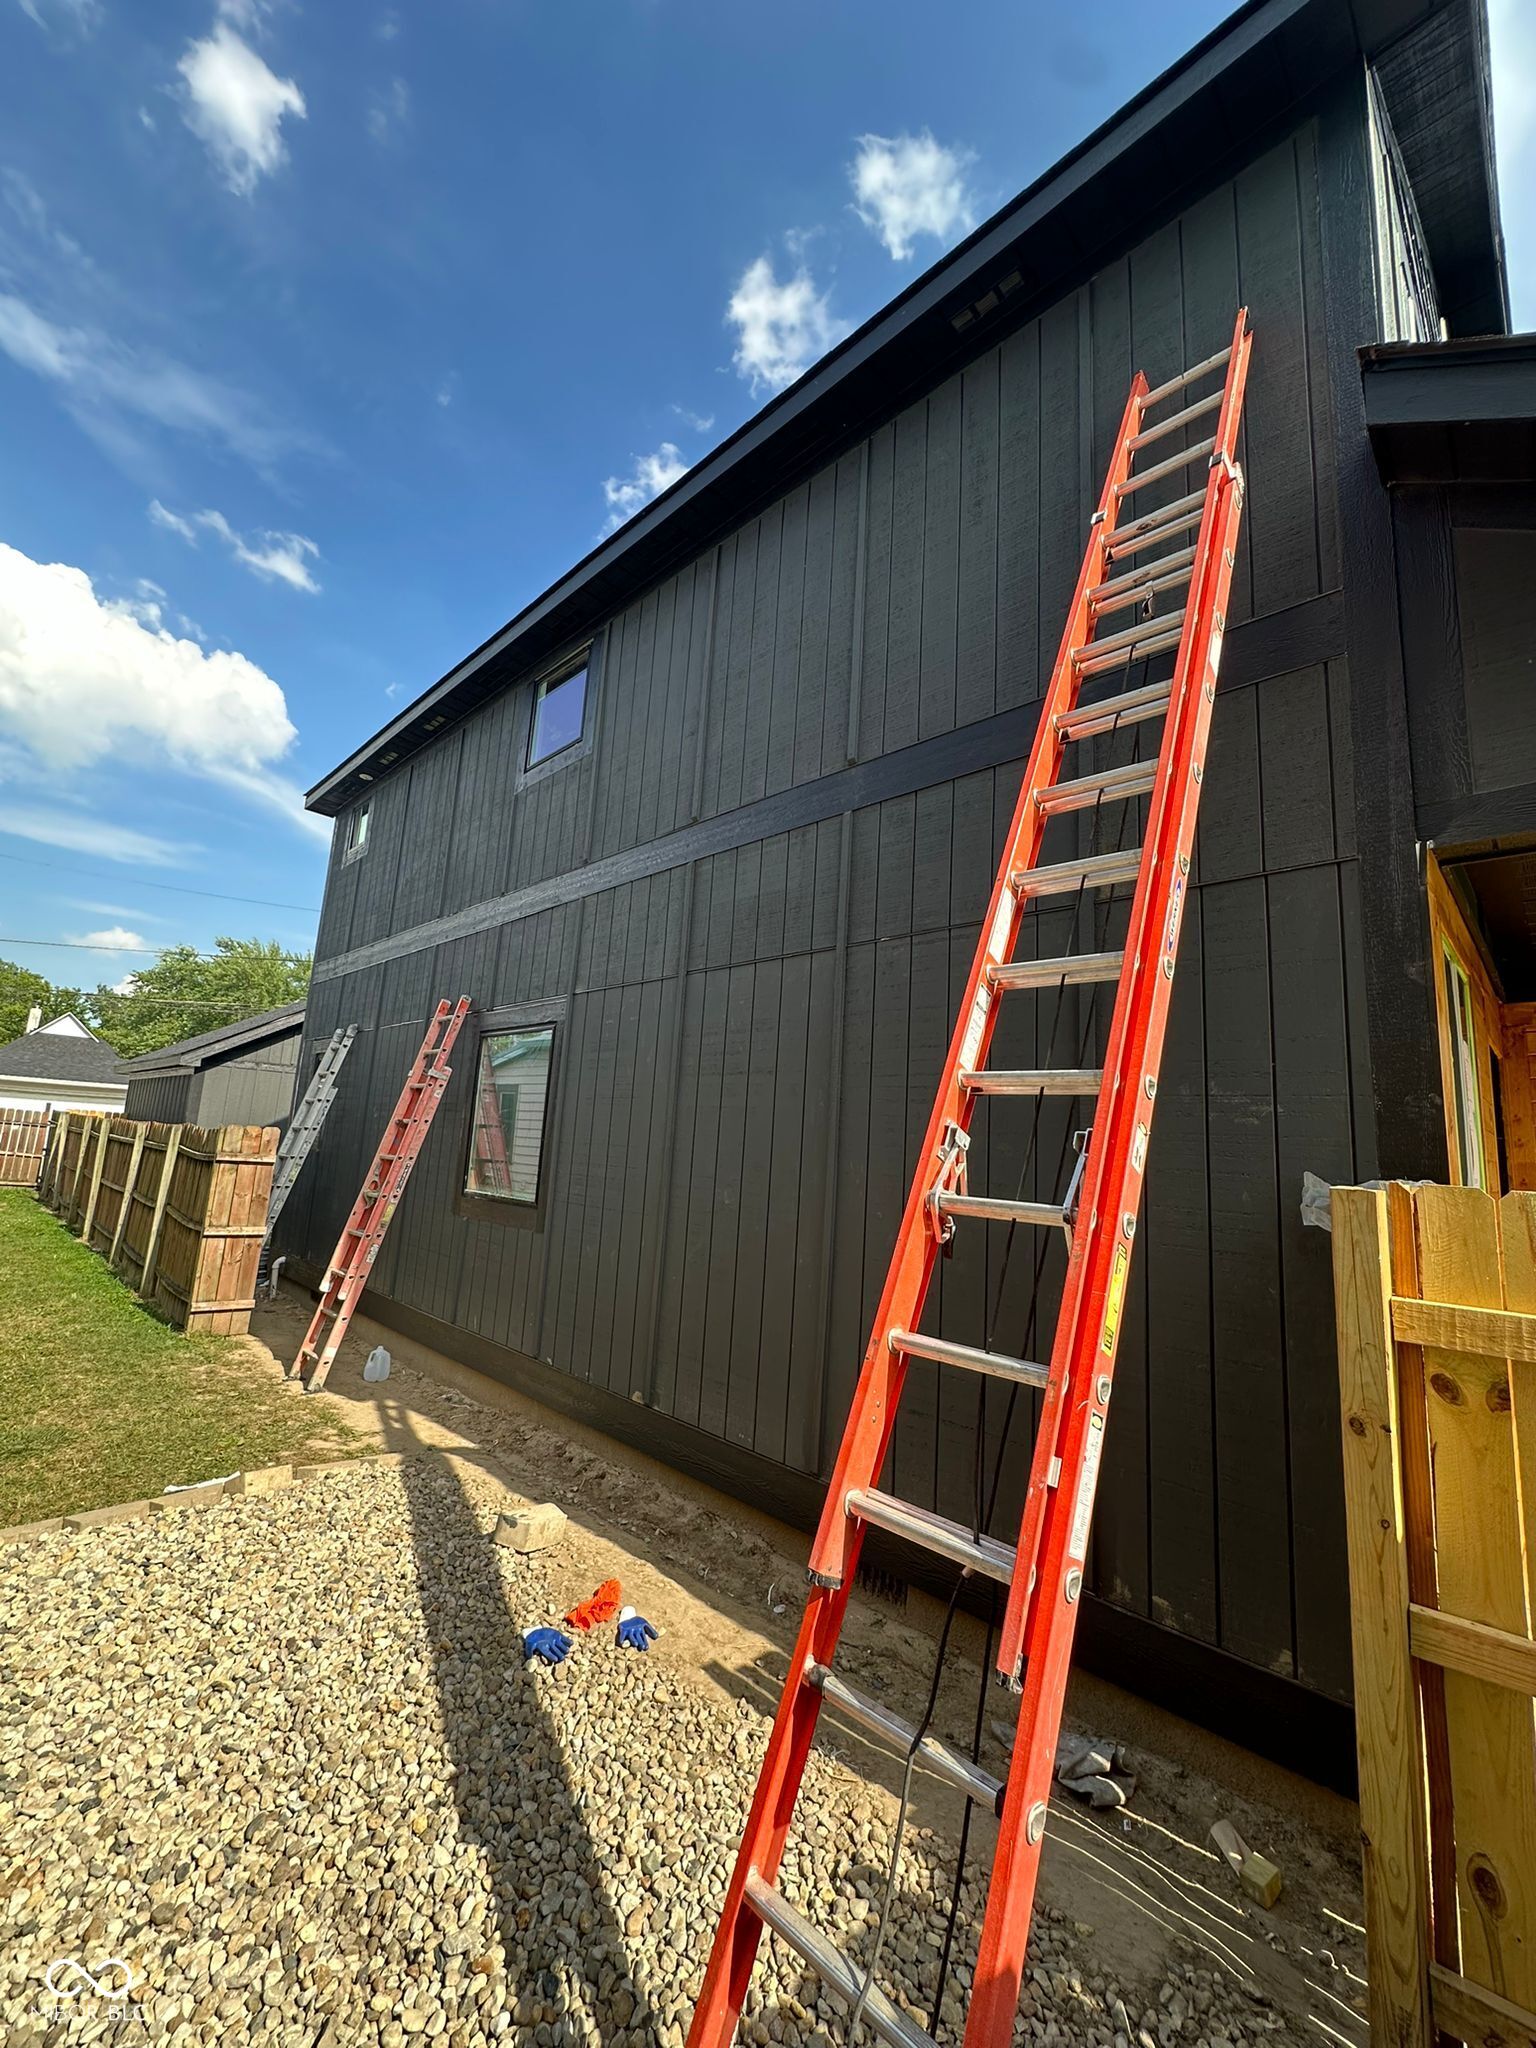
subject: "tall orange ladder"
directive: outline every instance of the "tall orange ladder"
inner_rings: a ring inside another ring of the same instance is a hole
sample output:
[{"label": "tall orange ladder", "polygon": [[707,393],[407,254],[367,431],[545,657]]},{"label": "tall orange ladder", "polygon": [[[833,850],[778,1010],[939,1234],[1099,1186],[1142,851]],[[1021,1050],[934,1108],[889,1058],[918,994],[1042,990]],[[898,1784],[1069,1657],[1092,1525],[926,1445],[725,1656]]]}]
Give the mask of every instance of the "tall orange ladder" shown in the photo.
[{"label": "tall orange ladder", "polygon": [[439,1002],[368,1173],[332,1255],[312,1321],[287,1377],[300,1379],[307,1394],[323,1388],[452,1072],[446,1060],[472,1004],[467,996],[455,1003]]},{"label": "tall orange ladder", "polygon": [[[1007,2048],[1012,2038],[1158,1080],[1242,504],[1237,442],[1252,339],[1241,311],[1228,347],[1153,390],[1140,372],[1133,381],[861,1371],[810,1559],[811,1589],[689,2035],[689,2048],[728,2048],[765,1927],[781,1938],[888,2044],[927,2048],[931,2038],[786,1898],[775,1883],[823,1699],[1001,1817],[965,2032],[965,2048]],[[831,1669],[866,1529],[881,1529],[1008,1589],[997,1676],[1024,1695],[1006,1786],[970,1758],[851,1688]],[[917,1358],[1040,1392],[1041,1406],[1017,1548],[948,1520],[880,1489],[908,1362]],[[921,1332],[935,1261],[960,1224],[986,1220],[1067,1232],[1068,1253],[1048,1365]],[[969,1192],[965,1165],[978,1097],[1091,1100],[1092,1120],[1071,1186],[1050,1203]],[[1112,985],[1115,994],[1101,1066],[999,1071],[986,1063],[1001,1000],[1009,992]],[[1132,886],[1122,944],[1050,958],[1021,945],[1029,914],[1044,901]],[[1046,861],[1041,846],[1053,818],[1144,800],[1148,803],[1142,846]],[[1158,757],[1084,773],[1071,764],[1079,742],[1161,719]],[[1133,499],[1199,465],[1207,473],[1198,488],[1142,513]],[[1127,688],[1132,667],[1172,655],[1172,676]],[[1122,687],[1110,696],[1091,692],[1118,669]]]}]

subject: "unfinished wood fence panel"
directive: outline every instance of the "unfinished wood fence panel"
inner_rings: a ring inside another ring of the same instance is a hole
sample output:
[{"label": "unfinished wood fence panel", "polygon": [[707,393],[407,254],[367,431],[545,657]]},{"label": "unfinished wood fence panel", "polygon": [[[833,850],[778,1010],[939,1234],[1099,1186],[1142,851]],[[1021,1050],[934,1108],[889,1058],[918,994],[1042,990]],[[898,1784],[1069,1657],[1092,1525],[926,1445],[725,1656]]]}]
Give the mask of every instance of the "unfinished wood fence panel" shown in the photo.
[{"label": "unfinished wood fence panel", "polygon": [[36,1186],[48,1142],[51,1114],[47,1108],[35,1110],[12,1107],[0,1109],[0,1186]]},{"label": "unfinished wood fence panel", "polygon": [[111,1263],[128,1285],[179,1327],[212,1334],[242,1334],[248,1329],[279,1133],[272,1126],[195,1127],[144,1122],[71,1111],[57,1117],[38,1186],[39,1196]]},{"label": "unfinished wood fence panel", "polygon": [[274,1128],[232,1125],[214,1128],[183,1127],[170,1175],[152,1299],[182,1328],[220,1334],[248,1329],[279,1133]]},{"label": "unfinished wood fence panel", "polygon": [[1336,1189],[1333,1196],[1334,1256],[1373,2042],[1427,2044],[1435,2033],[1480,2044],[1536,2041],[1536,1647],[1532,1628],[1536,1525],[1536,1194],[1495,1198],[1474,1188]]}]

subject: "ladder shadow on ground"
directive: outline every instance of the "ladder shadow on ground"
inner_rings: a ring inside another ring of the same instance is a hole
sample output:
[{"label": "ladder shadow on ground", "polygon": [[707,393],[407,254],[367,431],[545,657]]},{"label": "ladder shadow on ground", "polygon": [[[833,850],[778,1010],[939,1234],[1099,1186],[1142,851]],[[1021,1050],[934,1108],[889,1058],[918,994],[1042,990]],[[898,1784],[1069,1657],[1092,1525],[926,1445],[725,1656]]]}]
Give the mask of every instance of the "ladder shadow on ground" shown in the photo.
[{"label": "ladder shadow on ground", "polygon": [[[519,2038],[531,2039],[535,2027],[547,2023],[557,2040],[598,2040],[608,2048],[650,2037],[638,2018],[651,2004],[645,1970],[631,1950],[607,1892],[601,1852],[590,1836],[559,1732],[551,1723],[538,1694],[544,1675],[524,1667],[520,1621],[513,1615],[489,1532],[491,1517],[470,1503],[454,1461],[419,1441],[396,1403],[380,1404],[389,1449],[405,1454],[400,1470],[412,1524],[414,1563],[458,1820],[458,1841],[481,1850],[494,1899],[493,1931],[504,1951],[506,2003]],[[545,1900],[546,1880],[553,1874],[584,1887],[577,1914],[591,1914],[589,1927],[570,1919],[574,1943],[558,1933],[564,1912]],[[563,2023],[566,2008],[584,2004],[596,2031],[569,2032]],[[626,2019],[614,2007],[627,1990],[635,2007]],[[611,1965],[617,1981],[599,1993],[603,1965]],[[578,1997],[572,1966],[579,1956],[586,1968]],[[533,1811],[522,1810],[522,1800],[531,1786],[539,1792]],[[560,1843],[560,1858],[549,1861],[550,1841]],[[429,1965],[441,1977],[441,1951]],[[460,1968],[467,1975],[474,1957],[465,1955]]]}]

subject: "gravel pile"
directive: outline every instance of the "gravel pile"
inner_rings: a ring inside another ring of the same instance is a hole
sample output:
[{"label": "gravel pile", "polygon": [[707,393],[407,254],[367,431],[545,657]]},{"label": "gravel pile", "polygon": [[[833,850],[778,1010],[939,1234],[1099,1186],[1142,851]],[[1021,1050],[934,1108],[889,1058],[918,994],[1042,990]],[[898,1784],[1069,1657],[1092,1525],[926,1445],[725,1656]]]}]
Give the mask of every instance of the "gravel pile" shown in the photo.
[{"label": "gravel pile", "polygon": [[[0,1554],[0,2035],[11,2045],[134,2039],[312,2048],[400,2048],[411,2040],[680,2047],[767,1729],[760,1713],[603,1639],[581,1642],[565,1667],[523,1669],[520,1630],[557,1617],[587,1588],[566,1583],[558,1551],[524,1558],[489,1542],[501,1489],[466,1467],[428,1458],[381,1469],[343,1469],[281,1493],[78,1534],[57,1533]],[[1119,2048],[1226,2048],[1287,2037],[1283,2022],[1218,1973],[1189,1968],[1139,1996],[1114,1981],[1114,1957],[1096,1952],[1091,1930],[1040,1914],[1018,2038]],[[869,1953],[890,1843],[890,1800],[830,1759],[815,1756],[783,1887],[856,1958]],[[926,2025],[953,1857],[950,1844],[913,1833],[881,1962],[884,1988]],[[765,2048],[823,2048],[844,2038],[842,2009],[790,1952],[769,1943],[746,2009],[743,2037]],[[97,1976],[117,1956],[139,1980],[126,2005],[49,1966],[74,1958]],[[955,2039],[970,1967],[961,1961],[944,2016]],[[961,1919],[973,1951],[982,1895],[968,1884]]]}]

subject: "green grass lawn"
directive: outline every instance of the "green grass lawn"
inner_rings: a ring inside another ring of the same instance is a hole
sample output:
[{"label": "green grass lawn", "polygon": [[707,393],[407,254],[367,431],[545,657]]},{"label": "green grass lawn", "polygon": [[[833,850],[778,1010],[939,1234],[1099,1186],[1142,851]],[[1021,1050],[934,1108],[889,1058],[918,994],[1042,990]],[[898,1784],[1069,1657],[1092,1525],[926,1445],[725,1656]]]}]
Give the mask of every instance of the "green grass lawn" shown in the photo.
[{"label": "green grass lawn", "polygon": [[340,1457],[368,1448],[324,1409],[260,1372],[251,1339],[183,1335],[161,1322],[27,1190],[0,1190],[0,1527],[160,1494],[166,1487],[296,1458]]}]

